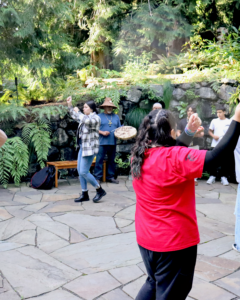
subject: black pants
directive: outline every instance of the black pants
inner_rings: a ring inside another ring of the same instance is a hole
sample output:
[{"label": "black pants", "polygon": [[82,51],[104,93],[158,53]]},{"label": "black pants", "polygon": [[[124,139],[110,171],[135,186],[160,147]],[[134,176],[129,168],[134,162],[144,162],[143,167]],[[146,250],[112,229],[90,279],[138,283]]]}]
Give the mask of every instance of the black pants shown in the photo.
[{"label": "black pants", "polygon": [[99,151],[96,158],[96,162],[94,171],[94,175],[96,179],[101,180],[103,175],[103,162],[106,154],[108,158],[107,178],[107,180],[112,179],[115,177],[115,163],[116,149],[116,145],[104,145],[99,147]]},{"label": "black pants", "polygon": [[197,246],[193,246],[182,250],[169,252],[157,252],[151,251],[139,246],[142,258],[148,273],[148,277],[145,283],[139,292],[135,300],[185,300],[187,297],[192,287],[193,278],[197,254]]}]

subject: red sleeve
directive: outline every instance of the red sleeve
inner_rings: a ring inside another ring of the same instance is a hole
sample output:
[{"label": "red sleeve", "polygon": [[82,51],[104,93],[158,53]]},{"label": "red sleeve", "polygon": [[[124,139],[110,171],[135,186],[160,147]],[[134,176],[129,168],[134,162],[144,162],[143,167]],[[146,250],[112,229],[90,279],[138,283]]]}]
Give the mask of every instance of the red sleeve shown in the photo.
[{"label": "red sleeve", "polygon": [[183,177],[189,180],[192,179],[197,178],[201,178],[202,176],[206,153],[208,151],[204,150],[197,150],[184,147],[176,147],[175,152],[175,172],[180,176],[178,177]]}]

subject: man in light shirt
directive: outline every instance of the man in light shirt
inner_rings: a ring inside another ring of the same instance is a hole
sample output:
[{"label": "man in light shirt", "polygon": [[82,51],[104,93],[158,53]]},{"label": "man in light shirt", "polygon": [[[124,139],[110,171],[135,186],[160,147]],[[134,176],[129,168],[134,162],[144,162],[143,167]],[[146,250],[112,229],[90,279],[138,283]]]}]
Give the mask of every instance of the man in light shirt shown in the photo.
[{"label": "man in light shirt", "polygon": [[2,147],[7,140],[7,137],[5,133],[1,130],[0,131],[0,147]]},{"label": "man in light shirt", "polygon": [[[230,122],[230,120],[225,116],[226,112],[224,106],[221,106],[217,108],[217,114],[218,118],[212,120],[209,129],[209,135],[213,138],[211,146],[212,148],[216,147],[216,146],[224,135],[225,133],[225,128]],[[225,163],[223,160],[221,167],[220,173],[221,179],[221,183],[226,186],[230,184],[229,183],[227,177],[228,174],[227,169],[227,163],[226,165],[227,159]],[[207,184],[213,184],[215,181],[218,167],[216,165],[216,167],[209,179],[208,178]]]}]

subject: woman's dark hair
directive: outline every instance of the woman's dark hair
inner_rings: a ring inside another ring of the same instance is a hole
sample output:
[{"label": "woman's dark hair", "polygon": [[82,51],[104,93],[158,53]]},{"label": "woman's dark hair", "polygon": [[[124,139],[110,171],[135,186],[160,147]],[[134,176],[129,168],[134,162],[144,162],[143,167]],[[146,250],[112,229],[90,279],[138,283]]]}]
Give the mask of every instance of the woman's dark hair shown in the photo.
[{"label": "woman's dark hair", "polygon": [[194,114],[195,113],[197,112],[197,109],[195,105],[188,105],[187,107],[187,111],[186,109],[187,113],[190,108],[191,108]]},{"label": "woman's dark hair", "polygon": [[139,128],[139,132],[135,143],[132,150],[132,154],[131,169],[133,177],[139,179],[141,176],[141,168],[143,164],[144,160],[144,156],[145,150],[153,145],[168,147],[175,146],[176,142],[171,135],[171,130],[176,128],[176,123],[175,119],[173,115],[170,111],[166,110],[153,110],[144,118],[142,123]]},{"label": "woman's dark hair", "polygon": [[93,111],[94,112],[97,114],[98,114],[97,107],[94,101],[92,100],[88,101],[84,104],[87,104]]}]

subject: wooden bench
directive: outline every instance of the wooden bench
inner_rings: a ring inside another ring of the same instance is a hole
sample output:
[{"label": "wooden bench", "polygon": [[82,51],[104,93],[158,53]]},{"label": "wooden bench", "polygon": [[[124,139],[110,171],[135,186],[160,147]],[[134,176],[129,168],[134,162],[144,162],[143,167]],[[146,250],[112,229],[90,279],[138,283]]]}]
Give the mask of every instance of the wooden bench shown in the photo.
[{"label": "wooden bench", "polygon": [[[56,170],[55,175],[55,186],[57,189],[58,185],[58,170],[63,169],[77,168],[77,160],[73,161],[61,161],[51,162],[47,162],[47,166],[51,165],[55,167]],[[106,174],[107,170],[106,163],[107,163],[104,159],[103,166],[103,182],[106,182]],[[94,160],[91,166],[92,167],[96,166],[95,165],[95,161]]]}]

